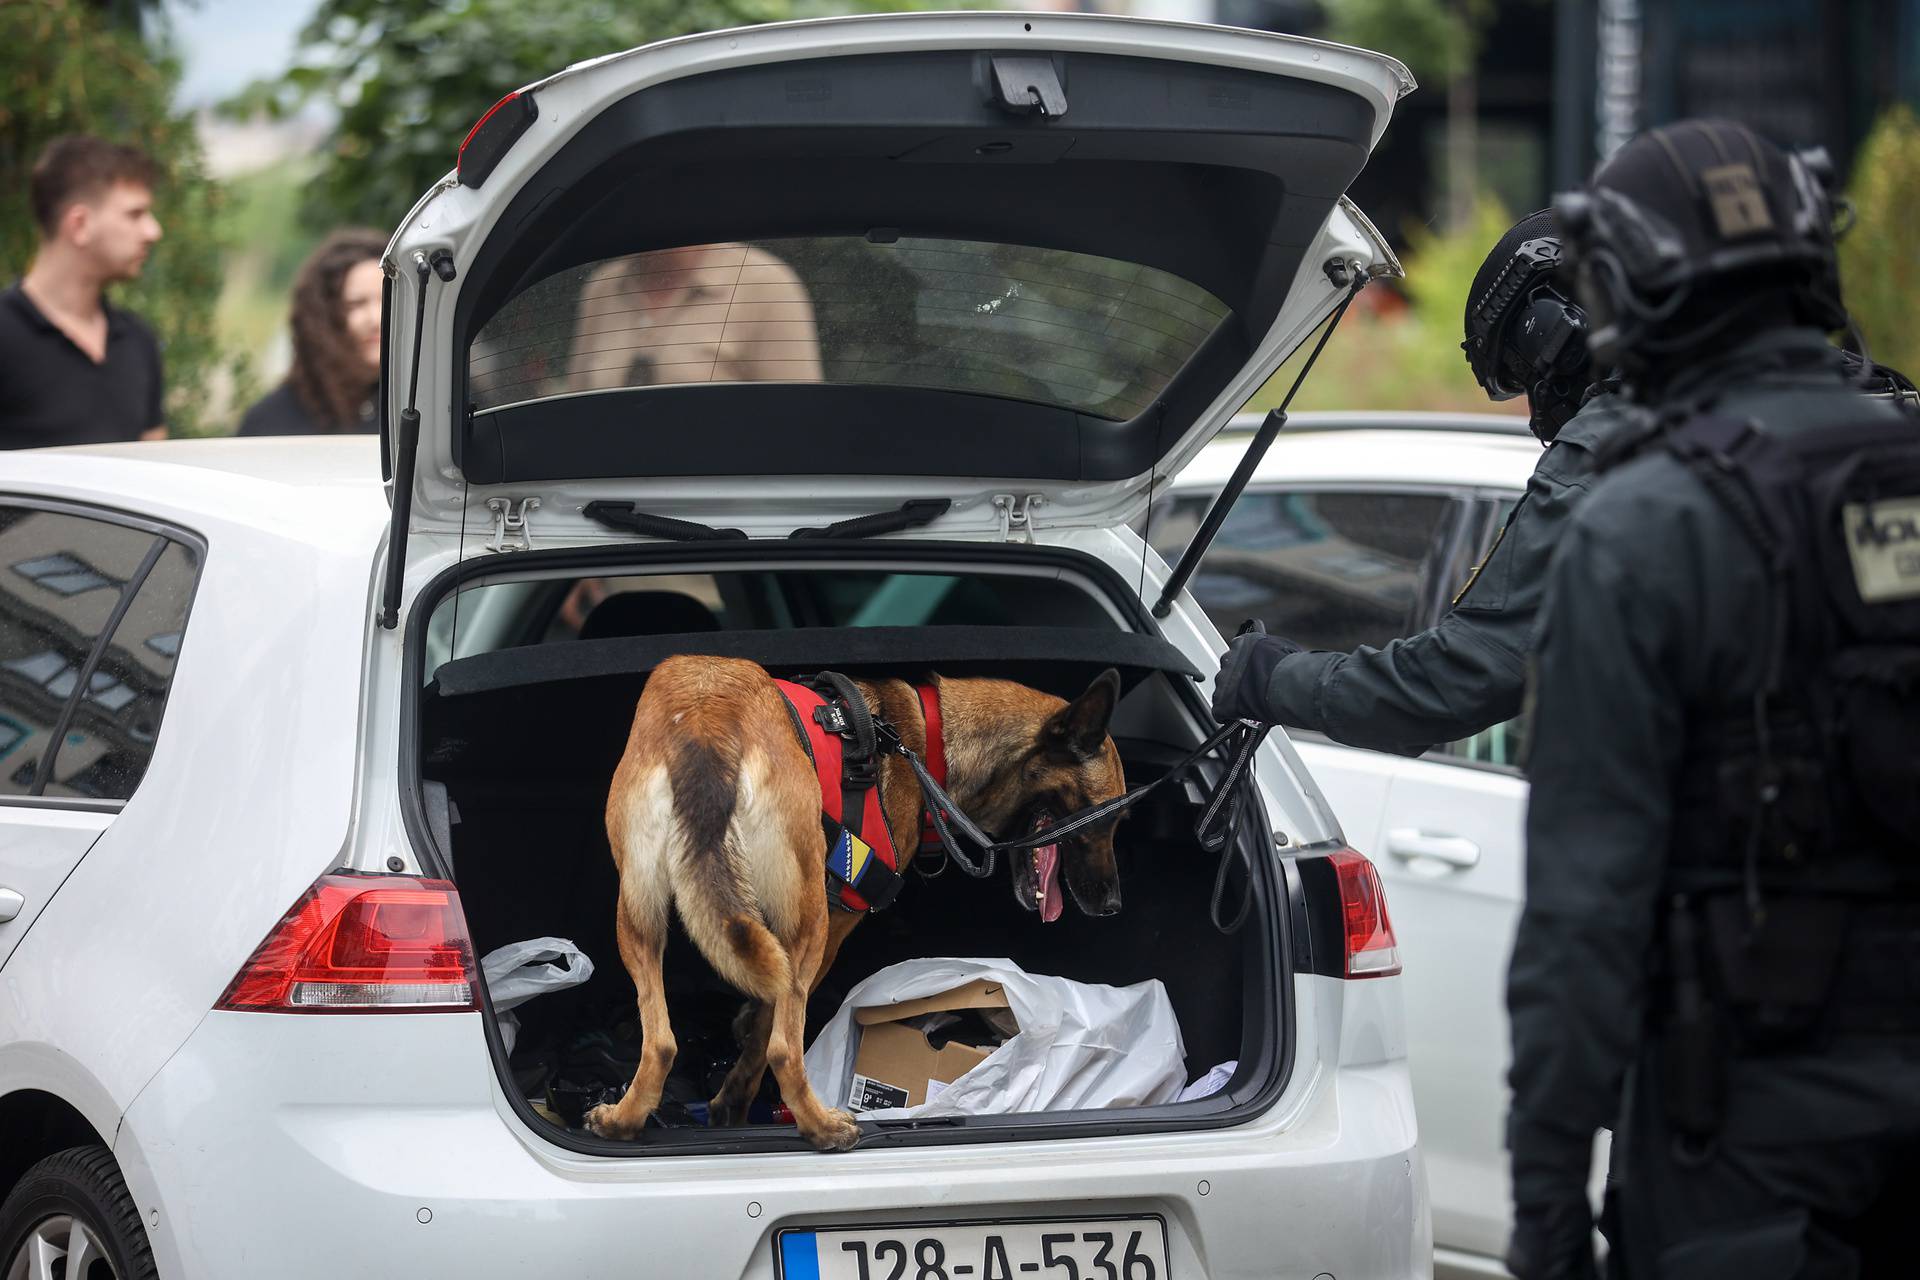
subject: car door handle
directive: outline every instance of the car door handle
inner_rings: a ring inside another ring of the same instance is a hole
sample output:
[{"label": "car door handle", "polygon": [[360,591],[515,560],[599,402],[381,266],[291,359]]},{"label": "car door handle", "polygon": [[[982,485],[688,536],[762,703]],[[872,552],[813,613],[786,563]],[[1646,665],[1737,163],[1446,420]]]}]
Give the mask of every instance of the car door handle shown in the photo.
[{"label": "car door handle", "polygon": [[1476,866],[1480,857],[1480,848],[1475,842],[1459,836],[1429,832],[1415,828],[1394,828],[1386,833],[1386,849],[1391,856],[1400,861],[1433,860],[1458,869]]},{"label": "car door handle", "polygon": [[0,886],[0,923],[8,922],[17,917],[24,908],[25,901],[21,893]]}]

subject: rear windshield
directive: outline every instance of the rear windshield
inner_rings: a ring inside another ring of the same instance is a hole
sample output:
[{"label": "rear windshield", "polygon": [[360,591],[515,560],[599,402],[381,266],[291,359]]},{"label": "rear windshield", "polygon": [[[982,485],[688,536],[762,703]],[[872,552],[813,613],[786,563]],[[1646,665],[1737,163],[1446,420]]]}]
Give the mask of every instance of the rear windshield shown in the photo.
[{"label": "rear windshield", "polygon": [[703,245],[645,252],[598,261],[544,278],[510,300],[480,331],[469,352],[469,395],[476,411],[547,397],[668,384],[770,381],[910,386],[1009,397],[1126,421],[1143,411],[1229,313],[1227,306],[1193,284],[1154,268],[1066,251],[943,239],[901,238],[885,244],[857,237],[812,237]]}]

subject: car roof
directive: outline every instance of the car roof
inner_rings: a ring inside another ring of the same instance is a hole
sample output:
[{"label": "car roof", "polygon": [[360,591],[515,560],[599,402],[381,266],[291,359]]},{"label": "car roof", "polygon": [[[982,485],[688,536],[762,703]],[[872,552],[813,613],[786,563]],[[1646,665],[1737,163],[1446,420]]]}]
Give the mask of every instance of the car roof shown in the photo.
[{"label": "car roof", "polygon": [[[1252,484],[1281,483],[1428,485],[1521,490],[1541,457],[1541,446],[1528,430],[1525,419],[1513,415],[1396,411],[1392,412],[1304,413],[1293,415],[1257,468]],[[1217,489],[1224,485],[1241,459],[1264,414],[1242,414],[1174,479],[1174,489]]]},{"label": "car roof", "polygon": [[0,491],[104,505],[193,527],[203,517],[316,540],[377,541],[388,519],[388,508],[382,486],[377,438],[370,436],[312,436],[308,437],[183,439],[162,442],[92,445],[18,451],[8,455]]}]

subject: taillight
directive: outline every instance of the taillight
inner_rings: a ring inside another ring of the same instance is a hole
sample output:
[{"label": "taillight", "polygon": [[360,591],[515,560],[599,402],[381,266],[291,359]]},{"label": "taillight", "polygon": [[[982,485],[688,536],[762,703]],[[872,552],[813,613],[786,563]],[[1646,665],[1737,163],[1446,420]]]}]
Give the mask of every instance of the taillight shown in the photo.
[{"label": "taillight", "polygon": [[1333,866],[1339,888],[1345,939],[1345,977],[1356,978],[1396,975],[1401,972],[1397,942],[1388,914],[1385,893],[1374,865],[1362,854],[1348,849],[1328,855],[1327,861]]},{"label": "taillight", "polygon": [[306,1012],[448,1011],[476,1009],[473,950],[455,886],[448,881],[338,872],[322,876],[269,932],[217,1003],[219,1010]]}]

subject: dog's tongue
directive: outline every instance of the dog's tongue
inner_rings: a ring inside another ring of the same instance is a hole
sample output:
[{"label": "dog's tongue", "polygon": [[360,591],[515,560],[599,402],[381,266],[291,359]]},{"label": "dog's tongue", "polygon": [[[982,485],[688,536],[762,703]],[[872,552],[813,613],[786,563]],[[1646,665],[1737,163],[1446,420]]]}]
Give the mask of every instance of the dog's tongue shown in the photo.
[{"label": "dog's tongue", "polygon": [[1040,908],[1043,922],[1053,922],[1061,916],[1063,909],[1063,897],[1059,881],[1059,844],[1050,844],[1034,849],[1036,878],[1042,893]]}]

